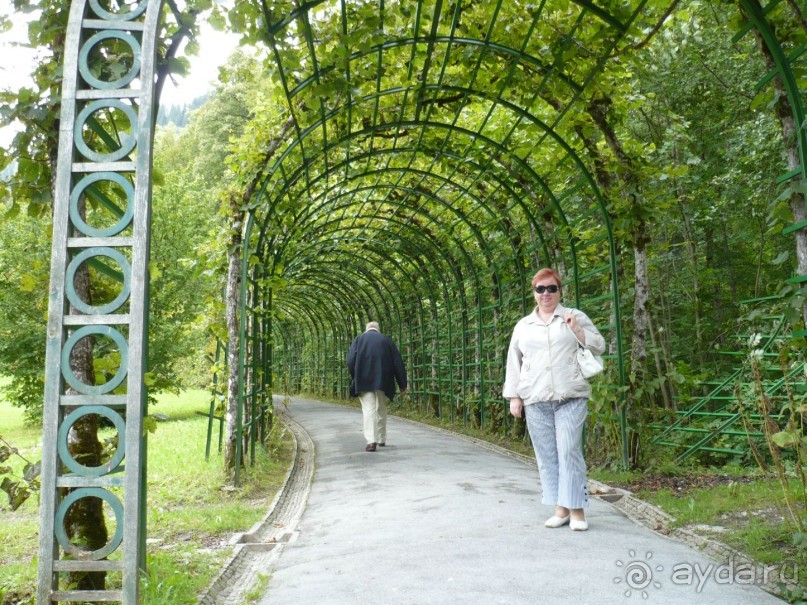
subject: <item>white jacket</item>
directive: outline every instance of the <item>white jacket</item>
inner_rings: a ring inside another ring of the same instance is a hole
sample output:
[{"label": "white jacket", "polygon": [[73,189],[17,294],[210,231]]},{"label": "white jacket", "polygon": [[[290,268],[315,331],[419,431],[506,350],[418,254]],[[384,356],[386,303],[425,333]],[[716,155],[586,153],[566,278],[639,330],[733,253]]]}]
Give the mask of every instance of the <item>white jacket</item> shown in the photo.
[{"label": "white jacket", "polygon": [[507,356],[505,381],[503,391],[504,398],[521,397],[526,405],[542,401],[568,400],[572,398],[591,397],[590,385],[582,374],[576,361],[577,339],[563,318],[569,312],[574,314],[580,327],[585,333],[585,345],[596,355],[601,355],[605,350],[605,341],[589,317],[579,310],[566,308],[559,303],[550,322],[546,324],[538,317],[537,310],[520,320],[514,328]]}]

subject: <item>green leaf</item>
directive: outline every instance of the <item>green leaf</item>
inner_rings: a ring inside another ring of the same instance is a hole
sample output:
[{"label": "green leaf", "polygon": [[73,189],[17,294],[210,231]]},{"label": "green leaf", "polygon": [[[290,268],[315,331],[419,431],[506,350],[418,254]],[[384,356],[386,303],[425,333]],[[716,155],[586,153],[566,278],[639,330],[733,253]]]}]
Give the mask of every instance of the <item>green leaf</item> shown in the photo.
[{"label": "green leaf", "polygon": [[155,433],[157,429],[157,422],[155,418],[148,416],[143,419],[143,435],[146,435],[148,433]]},{"label": "green leaf", "polygon": [[38,281],[34,275],[30,274],[24,274],[20,279],[20,290],[23,292],[33,292],[37,290],[39,286]]},{"label": "green leaf", "polygon": [[799,443],[799,435],[794,431],[781,431],[771,436],[771,440],[780,448],[785,448],[794,446]]},{"label": "green leaf", "polygon": [[168,61],[169,72],[176,75],[185,76],[189,75],[189,64],[187,60],[174,58],[170,58]]},{"label": "green leaf", "polygon": [[16,510],[30,497],[31,493],[29,489],[21,484],[19,481],[12,481],[7,477],[5,477],[0,485],[0,490],[6,492],[9,500],[9,505],[12,511]]},{"label": "green leaf", "polygon": [[790,254],[788,251],[784,251],[772,261],[770,262],[774,265],[777,266],[782,264],[789,258]]},{"label": "green leaf", "polygon": [[14,201],[11,206],[7,212],[3,216],[4,220],[9,220],[14,218],[18,216],[20,212],[20,206]]},{"label": "green leaf", "polygon": [[17,484],[17,488],[10,496],[10,505],[12,511],[16,511],[31,495],[31,491],[25,487],[21,486],[21,484]]},{"label": "green leaf", "polygon": [[149,261],[149,269],[150,281],[153,282],[159,280],[163,274],[159,267],[157,261]]},{"label": "green leaf", "polygon": [[41,460],[33,464],[31,463],[26,464],[23,471],[23,477],[29,484],[41,474]]},{"label": "green leaf", "polygon": [[219,31],[223,31],[226,26],[226,20],[222,13],[218,10],[214,10],[208,19],[208,23],[214,30]]}]

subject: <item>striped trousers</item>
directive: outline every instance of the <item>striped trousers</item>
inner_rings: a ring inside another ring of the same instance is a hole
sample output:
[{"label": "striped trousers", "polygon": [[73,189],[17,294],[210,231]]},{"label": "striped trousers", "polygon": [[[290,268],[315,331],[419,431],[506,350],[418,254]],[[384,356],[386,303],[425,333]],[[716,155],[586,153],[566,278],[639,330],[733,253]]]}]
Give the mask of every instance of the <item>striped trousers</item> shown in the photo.
[{"label": "striped trousers", "polygon": [[588,398],[577,398],[564,401],[538,402],[524,406],[527,426],[537,459],[542,489],[542,502],[547,505],[560,506],[571,509],[588,508],[588,498],[586,482],[586,467],[582,450],[582,436],[587,413]]}]

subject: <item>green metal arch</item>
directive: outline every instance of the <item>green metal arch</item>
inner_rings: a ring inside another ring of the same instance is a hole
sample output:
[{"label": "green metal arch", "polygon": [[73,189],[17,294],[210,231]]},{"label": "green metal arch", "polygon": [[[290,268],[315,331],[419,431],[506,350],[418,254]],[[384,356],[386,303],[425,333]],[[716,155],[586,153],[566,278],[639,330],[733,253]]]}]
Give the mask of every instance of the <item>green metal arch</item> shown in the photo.
[{"label": "green metal arch", "polygon": [[[480,391],[480,404],[484,411],[485,400],[484,391]],[[476,290],[479,290],[481,282],[480,282],[475,270],[473,272],[475,282],[477,283]],[[411,228],[407,223],[399,223],[391,219],[388,222],[394,223],[406,228]],[[467,332],[468,327],[466,323],[467,319],[463,316],[463,330]],[[462,293],[463,309],[467,308],[467,305],[464,301],[464,293],[462,289],[460,289],[461,295]],[[417,235],[423,235],[421,231],[416,230],[412,232]],[[439,400],[437,405],[440,406],[443,398],[438,396]],[[440,250],[439,246],[435,243],[433,245],[435,249]],[[466,260],[468,260],[470,266],[473,268],[473,266],[466,254]],[[481,343],[481,332],[478,336],[478,342]],[[318,226],[321,228],[326,228],[327,224]],[[477,312],[481,314],[482,310],[479,306]],[[465,358],[465,351],[463,348],[463,358]],[[460,249],[464,252],[464,248],[460,245]],[[454,261],[449,261],[449,264],[454,264]],[[451,300],[447,296],[446,300]],[[481,325],[477,327],[481,330]],[[481,305],[481,301],[477,303]]]},{"label": "green metal arch", "polygon": [[[529,207],[512,189],[508,183],[496,177],[495,182],[502,188],[506,190],[517,206],[524,214],[532,225],[537,228],[538,223]],[[255,249],[260,251],[267,241],[265,235],[271,223],[271,214],[275,206],[269,206],[269,214],[262,219],[261,237]],[[537,235],[541,241],[545,257],[550,257],[542,232],[537,231]],[[378,156],[393,153],[393,150],[376,150],[367,156]],[[442,152],[438,152],[457,161],[461,161],[460,157]],[[451,182],[448,178],[437,175],[433,176],[446,182]],[[405,168],[395,168],[386,170],[405,172]],[[407,153],[416,150],[405,147],[402,152]],[[339,173],[341,164],[334,167],[333,172]],[[286,187],[285,185],[277,195],[284,195],[283,191]],[[312,212],[316,205],[312,203],[309,207]],[[384,172],[383,168],[373,172],[379,173]],[[360,160],[364,159],[363,155],[354,158]],[[421,170],[422,174],[432,174]],[[483,202],[474,196],[481,205]],[[466,186],[461,186],[462,189],[468,190]],[[326,178],[325,174],[317,178]],[[334,185],[331,189],[336,189],[338,185]],[[500,215],[497,219],[501,222],[502,218]],[[489,206],[484,204],[485,208],[489,210]],[[299,223],[295,219],[295,224]],[[326,195],[322,192],[321,196]]]}]

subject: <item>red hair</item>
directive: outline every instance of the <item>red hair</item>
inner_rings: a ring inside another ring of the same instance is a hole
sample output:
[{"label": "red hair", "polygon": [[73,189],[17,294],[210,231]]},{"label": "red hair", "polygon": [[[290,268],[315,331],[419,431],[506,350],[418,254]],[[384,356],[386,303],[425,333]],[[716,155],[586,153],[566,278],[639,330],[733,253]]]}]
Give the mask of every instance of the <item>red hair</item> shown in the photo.
[{"label": "red hair", "polygon": [[556,282],[560,290],[562,285],[560,276],[556,270],[549,268],[542,268],[533,276],[532,281],[532,286],[534,290],[537,282],[546,278],[553,278]]}]

